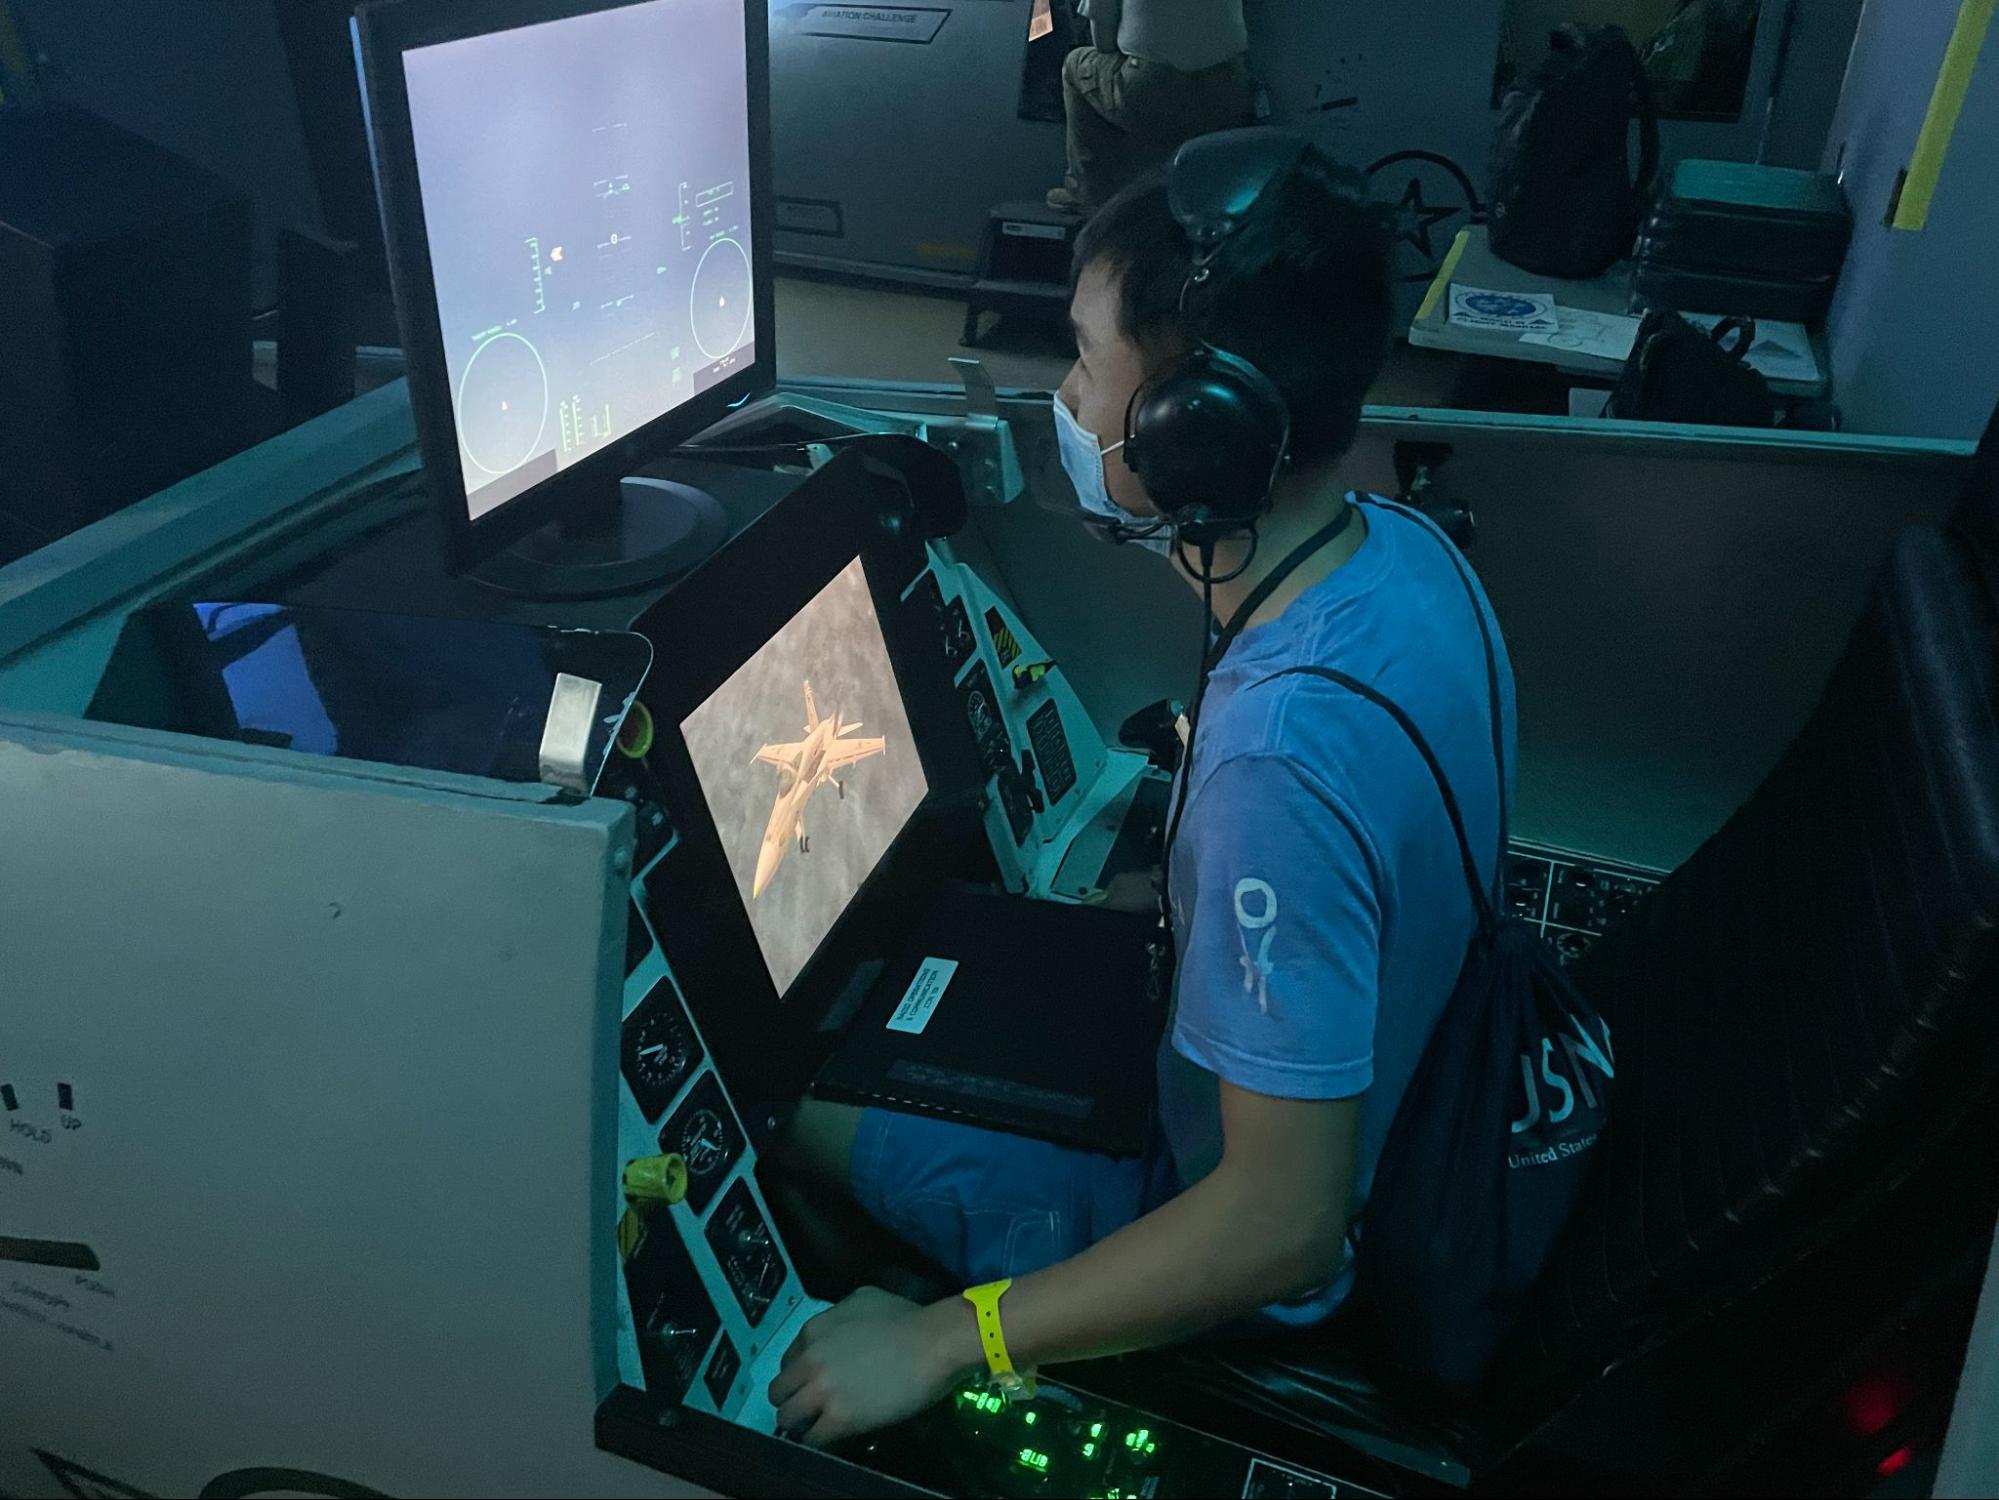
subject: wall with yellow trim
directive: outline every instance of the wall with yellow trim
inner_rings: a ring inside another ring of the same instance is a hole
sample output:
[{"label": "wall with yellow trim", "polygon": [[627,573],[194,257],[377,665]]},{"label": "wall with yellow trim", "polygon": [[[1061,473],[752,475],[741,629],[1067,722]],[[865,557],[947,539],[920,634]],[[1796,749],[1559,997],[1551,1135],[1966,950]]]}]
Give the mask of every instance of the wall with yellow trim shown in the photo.
[{"label": "wall with yellow trim", "polygon": [[1976,438],[1999,401],[1999,344],[1972,331],[1999,328],[1999,202],[1999,27],[1988,34],[1969,81],[1955,136],[1942,168],[1926,225],[1921,231],[1896,230],[1886,223],[1899,175],[1911,162],[1960,11],[1960,0],[1873,0],[1864,13],[1827,150],[1825,168],[1840,174],[1856,218],[1854,241],[1828,324],[1837,394],[1851,430],[1931,437]]}]

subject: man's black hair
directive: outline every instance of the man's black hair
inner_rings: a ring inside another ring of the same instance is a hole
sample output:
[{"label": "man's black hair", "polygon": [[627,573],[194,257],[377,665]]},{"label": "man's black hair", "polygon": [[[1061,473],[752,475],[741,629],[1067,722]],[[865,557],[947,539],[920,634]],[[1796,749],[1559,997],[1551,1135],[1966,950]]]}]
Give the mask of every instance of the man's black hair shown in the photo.
[{"label": "man's black hair", "polygon": [[1290,405],[1293,462],[1305,467],[1341,458],[1353,443],[1364,399],[1385,358],[1393,320],[1390,278],[1391,227],[1387,211],[1365,198],[1362,180],[1311,149],[1221,250],[1206,286],[1196,288],[1185,317],[1180,310],[1181,294],[1193,265],[1189,241],[1170,211],[1164,169],[1139,180],[1109,200],[1082,230],[1076,246],[1074,273],[1101,261],[1119,285],[1119,330],[1136,344],[1198,339],[1247,359],[1275,383]]}]

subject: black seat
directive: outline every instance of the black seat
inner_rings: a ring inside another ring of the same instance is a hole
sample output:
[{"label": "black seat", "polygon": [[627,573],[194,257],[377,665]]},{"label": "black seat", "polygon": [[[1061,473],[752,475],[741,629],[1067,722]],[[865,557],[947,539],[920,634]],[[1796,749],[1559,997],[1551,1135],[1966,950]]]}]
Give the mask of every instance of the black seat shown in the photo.
[{"label": "black seat", "polygon": [[[1900,537],[1815,711],[1774,771],[1730,821],[1576,966],[1578,979],[1612,1024],[1616,1064],[1611,1131],[1583,1201],[1477,1408],[1456,1410],[1372,1379],[1364,1342],[1347,1335],[1282,1347],[1182,1351],[1143,1384],[1188,1392],[1209,1423],[1234,1423],[1306,1463],[1347,1443],[1433,1481],[1462,1485],[1527,1452],[1636,1488],[1690,1489],[1773,1462],[1774,1413],[1804,1427],[1891,1353],[1913,1362],[1920,1341],[1961,1339],[1995,1207],[1992,1105],[1999,1012],[1999,640],[1992,600],[1963,545],[1916,527]],[[1859,1424],[1857,1453],[1891,1442],[1921,1393],[1898,1385],[1892,1412]],[[1131,1385],[1131,1372],[1090,1367],[1089,1382]]]},{"label": "black seat", "polygon": [[1951,534],[1968,549],[1984,574],[1988,588],[1999,598],[1999,407],[1995,409],[1978,446],[1968,483],[1950,524]]}]

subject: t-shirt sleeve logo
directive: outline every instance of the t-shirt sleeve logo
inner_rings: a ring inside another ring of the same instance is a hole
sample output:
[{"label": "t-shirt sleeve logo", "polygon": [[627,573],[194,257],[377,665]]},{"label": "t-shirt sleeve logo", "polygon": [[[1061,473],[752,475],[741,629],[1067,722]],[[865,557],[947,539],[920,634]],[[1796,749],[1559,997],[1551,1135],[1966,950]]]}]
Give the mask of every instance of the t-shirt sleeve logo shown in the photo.
[{"label": "t-shirt sleeve logo", "polygon": [[1241,959],[1244,993],[1256,995],[1260,1012],[1267,1015],[1269,1010],[1269,979],[1274,969],[1270,957],[1278,911],[1278,899],[1273,887],[1266,881],[1254,876],[1238,880],[1234,890],[1234,907],[1243,949]]}]

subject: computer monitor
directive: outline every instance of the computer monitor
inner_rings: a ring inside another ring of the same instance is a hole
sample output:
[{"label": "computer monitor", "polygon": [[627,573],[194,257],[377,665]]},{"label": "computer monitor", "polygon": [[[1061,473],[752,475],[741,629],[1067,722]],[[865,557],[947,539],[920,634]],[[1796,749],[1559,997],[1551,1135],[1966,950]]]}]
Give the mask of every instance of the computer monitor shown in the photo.
[{"label": "computer monitor", "polygon": [[681,723],[682,736],[773,984],[781,994],[788,990],[907,824],[929,789],[862,563],[858,558],[841,571]]},{"label": "computer monitor", "polygon": [[[442,506],[454,565],[467,569],[558,520],[584,563],[644,564],[647,546],[686,543],[684,514],[648,526],[633,519],[634,495],[685,500],[669,486],[622,483],[774,380],[768,225],[767,4],[757,0],[398,0],[362,6],[354,24],[388,251],[425,466]],[[548,563],[560,562],[562,537],[538,538]]]}]

